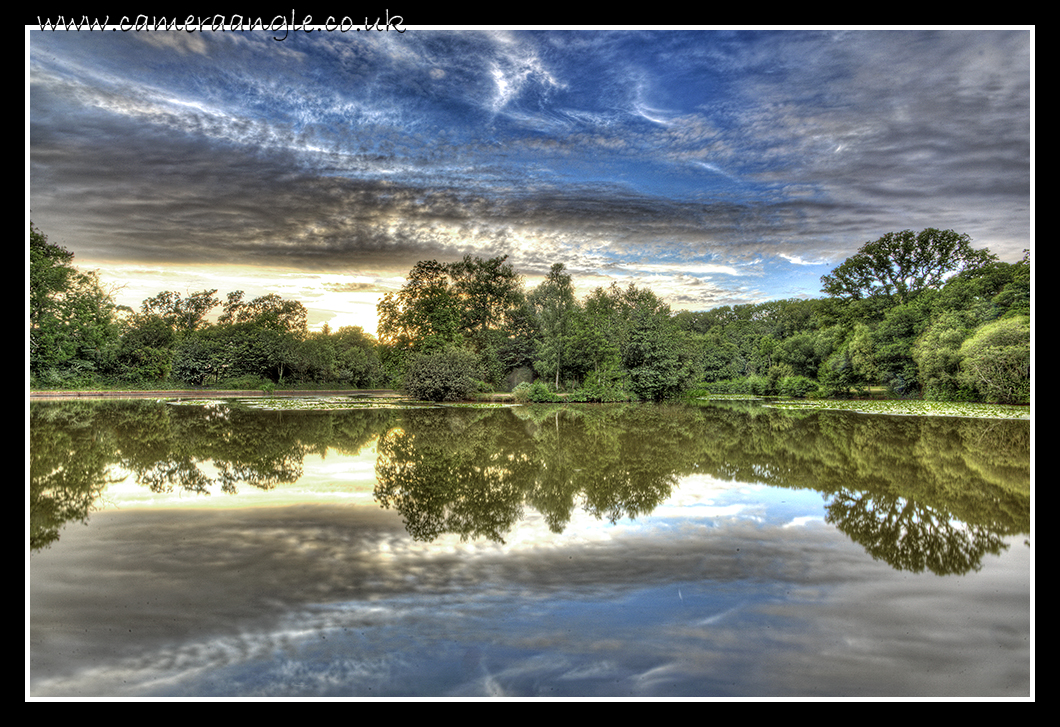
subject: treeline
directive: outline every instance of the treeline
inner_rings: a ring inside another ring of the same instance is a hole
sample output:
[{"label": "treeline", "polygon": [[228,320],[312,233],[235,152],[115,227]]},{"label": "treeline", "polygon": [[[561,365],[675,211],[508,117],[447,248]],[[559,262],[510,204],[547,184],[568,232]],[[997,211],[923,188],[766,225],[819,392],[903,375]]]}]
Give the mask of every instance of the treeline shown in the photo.
[{"label": "treeline", "polygon": [[837,397],[865,394],[871,387],[884,387],[891,395],[955,401],[1029,402],[1030,393],[1030,253],[1016,264],[1002,263],[989,251],[972,249],[968,236],[947,230],[890,233],[870,243],[821,280],[826,298],[720,307],[709,311],[673,313],[652,291],[634,286],[598,288],[578,301],[570,275],[557,263],[543,282],[528,292],[504,257],[484,261],[467,257],[459,263],[419,262],[400,292],[388,295],[380,304],[379,330],[385,367],[412,395],[434,399],[462,399],[479,389],[506,388],[534,401],[549,401],[564,391],[568,401],[662,400],[690,391],[765,395]]},{"label": "treeline", "polygon": [[[378,341],[357,327],[308,332],[304,306],[272,295],[246,302],[237,290],[223,302],[210,290],[183,296],[167,291],[145,301],[138,312],[116,307],[94,277],[71,266],[72,254],[51,244],[31,225],[30,384],[40,387],[189,385],[246,388],[282,386],[335,386],[400,388],[416,398],[461,401],[482,392],[514,391],[519,399],[595,401],[662,400],[697,391],[767,395],[833,397],[864,394],[871,387],[883,387],[893,396],[1025,404],[1030,398],[1030,259],[1004,264],[988,251],[971,249],[967,235],[933,229],[892,233],[870,243],[821,280],[826,298],[778,301],[675,313],[649,289],[613,284],[576,298],[572,276],[556,263],[542,283],[530,289],[504,258],[417,262],[400,291],[385,295],[378,305]],[[220,305],[222,313],[212,324],[206,315]]]},{"label": "treeline", "polygon": [[572,277],[557,263],[542,283],[528,291],[504,257],[482,260],[468,256],[456,263],[420,262],[413,268],[402,291],[386,295],[379,305],[379,331],[385,367],[412,396],[437,400],[464,399],[480,390],[509,389],[536,401],[552,400],[560,390],[585,401],[658,400],[676,396],[698,382],[694,337],[680,328],[668,305],[647,289],[611,287],[597,289],[583,300],[576,299]]},{"label": "treeline", "polygon": [[[72,253],[47,241],[42,232],[30,225],[30,381],[33,388],[89,388],[112,387],[153,388],[210,387],[240,389],[270,389],[279,386],[338,386],[368,389],[384,384],[376,339],[357,327],[309,332],[305,306],[273,294],[246,301],[242,291],[229,292],[223,302],[214,289],[183,295],[168,290],[144,301],[139,311],[116,305],[95,274],[81,272],[72,265]],[[220,306],[222,311],[213,323],[206,317]]]}]

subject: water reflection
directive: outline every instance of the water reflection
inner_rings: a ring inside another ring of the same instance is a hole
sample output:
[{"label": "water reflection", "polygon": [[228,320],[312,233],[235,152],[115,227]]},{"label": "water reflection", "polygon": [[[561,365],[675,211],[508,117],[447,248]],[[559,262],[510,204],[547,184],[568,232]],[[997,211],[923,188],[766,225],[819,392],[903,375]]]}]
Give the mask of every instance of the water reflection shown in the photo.
[{"label": "water reflection", "polygon": [[426,542],[447,534],[502,543],[530,510],[541,515],[552,532],[562,533],[578,511],[609,522],[648,515],[671,495],[685,476],[706,475],[721,480],[821,492],[828,521],[875,557],[901,570],[956,574],[979,569],[984,555],[1004,549],[1004,536],[1029,533],[1029,422],[886,417],[834,412],[791,413],[754,406],[684,405],[531,406],[508,409],[369,409],[354,411],[260,411],[233,401],[194,406],[138,401],[33,402],[30,409],[30,547],[37,551],[58,539],[64,522],[86,521],[119,467],[152,492],[235,493],[243,486],[267,491],[300,480],[306,456],[334,450],[354,454],[373,444],[377,449],[375,497],[381,506],[399,512],[411,537]]},{"label": "water reflection", "polygon": [[[679,432],[681,422],[668,407],[571,409],[526,407],[502,412],[476,410],[446,417],[428,409],[409,412],[380,440],[376,494],[379,503],[400,511],[412,536],[428,541],[443,533],[454,533],[464,538],[485,537],[502,542],[527,505],[543,515],[552,532],[562,532],[576,507],[613,523],[620,519],[649,513],[669,496],[681,474],[690,471],[687,464],[673,457],[692,441],[694,431]],[[655,446],[645,446],[650,437]]]}]

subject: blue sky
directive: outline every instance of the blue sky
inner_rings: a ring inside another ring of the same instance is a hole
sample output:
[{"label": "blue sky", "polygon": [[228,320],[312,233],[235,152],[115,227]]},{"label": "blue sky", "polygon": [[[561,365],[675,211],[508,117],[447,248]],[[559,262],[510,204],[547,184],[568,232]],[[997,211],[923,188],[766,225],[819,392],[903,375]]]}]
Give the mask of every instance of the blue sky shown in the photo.
[{"label": "blue sky", "polygon": [[161,290],[274,292],[307,305],[311,326],[359,324],[374,332],[374,305],[418,260],[505,255],[532,287],[558,261],[569,268],[581,293],[613,281],[650,287],[677,309],[702,309],[783,298],[820,297],[820,278],[863,245],[890,230],[952,228],[1011,262],[1032,246],[1032,29],[610,30],[426,29],[409,24],[403,32],[292,32],[281,42],[270,32],[27,31],[28,148],[27,213],[49,238],[75,252],[75,264],[99,273],[132,308]]}]

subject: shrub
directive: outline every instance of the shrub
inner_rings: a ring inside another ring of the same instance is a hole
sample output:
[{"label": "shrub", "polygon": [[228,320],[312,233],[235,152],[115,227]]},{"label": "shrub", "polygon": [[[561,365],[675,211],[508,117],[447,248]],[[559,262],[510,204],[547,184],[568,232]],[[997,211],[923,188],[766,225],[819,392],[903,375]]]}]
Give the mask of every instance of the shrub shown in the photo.
[{"label": "shrub", "polygon": [[778,393],[782,396],[796,398],[803,398],[816,395],[819,387],[816,381],[804,376],[793,375],[783,377],[779,380],[778,389]]},{"label": "shrub", "polygon": [[976,388],[987,401],[1002,403],[1019,404],[1030,402],[1030,326],[1027,317],[1017,316],[999,320],[982,326],[962,344],[960,351],[961,359],[958,380],[964,385]]},{"label": "shrub", "polygon": [[529,397],[532,402],[538,403],[561,402],[561,398],[551,391],[545,383],[539,379],[530,386]]},{"label": "shrub", "polygon": [[219,389],[236,390],[262,390],[266,384],[271,385],[274,391],[276,386],[270,381],[260,376],[247,374],[245,375],[223,379],[216,384]]},{"label": "shrub", "polygon": [[746,378],[749,393],[758,396],[768,396],[776,393],[768,377],[764,376],[753,375]]},{"label": "shrub", "polygon": [[562,401],[562,399],[550,390],[547,384],[542,379],[532,382],[522,382],[515,387],[512,392],[514,400],[518,403],[545,403]]},{"label": "shrub", "polygon": [[472,399],[478,388],[478,367],[476,354],[461,348],[453,347],[431,354],[420,354],[412,356],[405,375],[404,390],[412,398],[431,401],[455,401]]},{"label": "shrub", "polygon": [[532,387],[531,381],[524,381],[516,385],[512,391],[513,398],[518,403],[528,403],[530,400],[530,394]]},{"label": "shrub", "polygon": [[606,369],[598,372],[594,371],[589,373],[581,393],[583,400],[597,402],[606,402],[629,401],[632,396],[628,393],[629,383],[628,376],[616,369]]},{"label": "shrub", "polygon": [[741,378],[739,379],[727,379],[708,382],[702,385],[703,390],[715,395],[742,395],[750,393],[747,379]]}]

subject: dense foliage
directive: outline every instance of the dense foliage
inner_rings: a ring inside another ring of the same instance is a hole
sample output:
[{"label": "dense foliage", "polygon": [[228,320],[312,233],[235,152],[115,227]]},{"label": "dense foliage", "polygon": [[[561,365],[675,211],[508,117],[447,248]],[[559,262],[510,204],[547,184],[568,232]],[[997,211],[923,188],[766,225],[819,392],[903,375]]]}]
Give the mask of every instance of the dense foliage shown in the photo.
[{"label": "dense foliage", "polygon": [[997,258],[985,250],[976,250],[971,247],[969,237],[952,231],[929,228],[917,233],[910,230],[886,234],[877,240],[863,245],[858,252],[829,274],[822,278],[823,290],[830,295],[855,300],[876,295],[895,296],[902,303],[926,289],[940,287],[952,273],[980,267]]},{"label": "dense foliage", "polygon": [[409,363],[404,382],[406,392],[414,398],[433,401],[459,401],[469,399],[477,389],[477,361],[475,355],[469,350],[455,346],[428,354],[414,354]]},{"label": "dense foliage", "polygon": [[30,268],[29,289],[29,368],[34,379],[46,385],[60,385],[68,379],[92,375],[107,369],[115,352],[118,336],[115,314],[116,307],[110,295],[102,287],[95,273],[80,271],[72,265],[73,254],[60,246],[49,242],[44,234],[30,223],[29,237]]},{"label": "dense foliage", "polygon": [[[30,376],[35,387],[116,386],[216,386],[230,388],[316,387],[399,388],[416,397],[435,400],[465,399],[483,391],[514,391],[521,400],[547,401],[560,394],[575,401],[664,400],[690,391],[799,397],[844,397],[881,387],[895,397],[1025,404],[1030,398],[1030,253],[1014,264],[1000,262],[989,251],[971,249],[969,237],[947,230],[890,233],[868,244],[822,279],[825,298],[775,301],[675,313],[653,291],[633,285],[598,288],[579,301],[571,275],[557,263],[540,284],[529,290],[504,256],[485,260],[468,256],[456,262],[421,261],[414,266],[401,290],[385,295],[378,304],[379,341],[355,327],[309,332],[305,307],[271,294],[248,302],[241,291],[230,292],[222,303],[215,289],[182,295],[168,290],[144,301],[139,311],[118,308],[92,275],[72,266],[72,254],[52,244],[30,225]],[[213,323],[208,315],[220,305],[222,310]]]},{"label": "dense foliage", "polygon": [[[273,388],[284,385],[371,388],[381,384],[383,377],[377,341],[357,326],[309,332],[305,306],[273,294],[247,301],[242,291],[229,292],[223,304],[215,289],[184,294],[166,290],[144,301],[138,312],[115,305],[110,294],[102,289],[95,274],[81,272],[72,265],[73,254],[48,242],[43,233],[30,225],[30,382],[34,388],[98,388],[102,387],[165,388],[203,386],[244,389]],[[219,305],[222,310],[213,323],[208,317]]]}]

